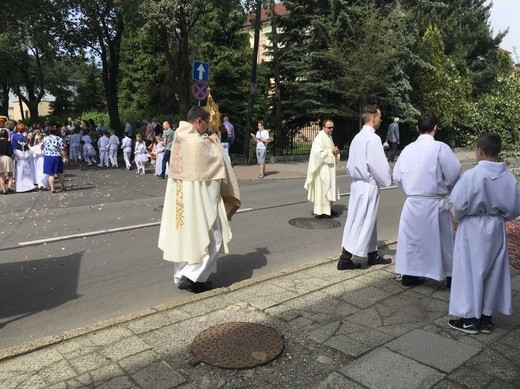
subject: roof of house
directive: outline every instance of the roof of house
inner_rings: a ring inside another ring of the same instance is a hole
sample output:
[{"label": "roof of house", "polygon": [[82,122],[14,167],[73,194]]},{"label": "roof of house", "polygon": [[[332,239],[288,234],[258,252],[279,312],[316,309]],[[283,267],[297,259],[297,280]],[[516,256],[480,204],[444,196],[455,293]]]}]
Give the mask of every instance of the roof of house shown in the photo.
[{"label": "roof of house", "polygon": [[[280,2],[275,4],[275,11],[276,15],[281,16],[283,16],[289,13],[283,3]],[[262,7],[261,12],[261,19],[262,23],[266,22],[270,19],[271,15],[271,11],[270,7]],[[249,18],[248,19],[244,24],[245,27],[250,27],[254,19],[254,13],[251,13]]]}]

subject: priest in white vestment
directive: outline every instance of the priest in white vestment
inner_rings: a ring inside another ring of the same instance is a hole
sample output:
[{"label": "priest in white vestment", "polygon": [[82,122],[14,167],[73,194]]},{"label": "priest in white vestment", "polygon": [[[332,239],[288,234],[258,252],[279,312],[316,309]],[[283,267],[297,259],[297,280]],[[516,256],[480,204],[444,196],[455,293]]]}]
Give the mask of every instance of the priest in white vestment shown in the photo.
[{"label": "priest in white vestment", "polygon": [[173,145],[169,165],[169,174],[161,223],[158,246],[163,252],[163,258],[174,263],[174,281],[181,287],[187,284],[187,289],[195,293],[203,292],[210,289],[207,281],[211,273],[216,272],[217,259],[219,251],[228,252],[228,244],[232,236],[228,222],[240,206],[240,197],[237,182],[229,160],[220,144],[216,134],[208,135],[207,131],[210,115],[204,108],[195,106],[189,111],[187,121],[180,122]]},{"label": "priest in white vestment", "polygon": [[352,256],[368,257],[368,266],[391,263],[390,259],[379,256],[377,241],[377,214],[380,198],[380,188],[391,186],[391,171],[385,155],[381,139],[375,132],[381,123],[381,113],[377,106],[368,105],[363,108],[362,115],[364,126],[354,138],[349,149],[349,157],[347,163],[347,173],[352,179],[349,198],[347,219],[345,225],[342,242],[342,252],[337,265],[337,270],[358,269],[361,265],[352,261]]},{"label": "priest in white vestment", "polygon": [[450,296],[449,314],[461,318],[457,320],[450,320],[449,325],[453,328],[470,334],[483,333],[491,333],[493,326],[491,320],[495,310],[507,315],[512,313],[510,268],[507,245],[505,222],[520,216],[520,196],[517,180],[504,163],[496,162],[501,146],[501,139],[497,134],[485,133],[477,141],[477,157],[479,161],[476,167],[464,173],[452,191],[450,198],[455,222],[459,222],[455,240],[453,268],[453,283]]},{"label": "priest in white vestment", "polygon": [[453,259],[454,229],[448,203],[448,196],[460,176],[462,169],[460,162],[448,145],[434,139],[437,128],[437,120],[434,115],[426,113],[419,118],[417,128],[420,134],[417,140],[403,149],[394,167],[393,179],[407,197],[400,218],[396,257],[396,272],[403,275],[401,281],[404,286],[412,286],[424,282],[424,277],[440,281],[447,278],[449,288]]},{"label": "priest in white vestment", "polygon": [[306,181],[304,187],[308,193],[308,201],[314,203],[314,208],[313,212],[316,218],[330,218],[335,215],[331,209],[332,202],[337,201],[340,197],[339,189],[336,182],[336,168],[340,158],[339,154],[339,150],[334,144],[331,135],[335,126],[331,119],[324,120],[322,129],[315,138],[312,144],[310,155]]}]

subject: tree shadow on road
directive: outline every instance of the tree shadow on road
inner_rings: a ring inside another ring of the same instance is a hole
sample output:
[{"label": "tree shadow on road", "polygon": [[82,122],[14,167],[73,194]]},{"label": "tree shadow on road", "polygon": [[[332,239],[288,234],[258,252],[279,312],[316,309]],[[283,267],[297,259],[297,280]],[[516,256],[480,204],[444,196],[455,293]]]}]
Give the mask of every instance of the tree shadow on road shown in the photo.
[{"label": "tree shadow on road", "polygon": [[233,254],[220,257],[217,265],[218,273],[211,275],[211,281],[215,287],[226,287],[240,281],[252,278],[254,269],[258,269],[267,265],[267,260],[266,255],[270,254],[270,251],[266,248],[256,248],[254,252],[248,253],[244,255],[239,255]]},{"label": "tree shadow on road", "polygon": [[0,264],[0,328],[22,318],[44,310],[48,310],[80,297],[77,293],[77,287],[81,261],[83,252],[70,255],[59,257]]}]

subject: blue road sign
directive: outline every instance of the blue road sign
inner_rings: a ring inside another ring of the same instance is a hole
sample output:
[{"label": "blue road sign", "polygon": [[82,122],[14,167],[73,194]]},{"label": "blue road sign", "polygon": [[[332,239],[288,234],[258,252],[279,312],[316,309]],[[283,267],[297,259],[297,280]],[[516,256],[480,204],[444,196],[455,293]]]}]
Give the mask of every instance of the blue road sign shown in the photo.
[{"label": "blue road sign", "polygon": [[204,82],[198,81],[192,84],[192,94],[195,98],[196,99],[200,101],[206,99],[208,95],[208,89],[207,85]]},{"label": "blue road sign", "polygon": [[207,82],[209,78],[209,65],[206,63],[199,61],[193,61],[193,70],[192,77],[194,81],[200,81]]}]

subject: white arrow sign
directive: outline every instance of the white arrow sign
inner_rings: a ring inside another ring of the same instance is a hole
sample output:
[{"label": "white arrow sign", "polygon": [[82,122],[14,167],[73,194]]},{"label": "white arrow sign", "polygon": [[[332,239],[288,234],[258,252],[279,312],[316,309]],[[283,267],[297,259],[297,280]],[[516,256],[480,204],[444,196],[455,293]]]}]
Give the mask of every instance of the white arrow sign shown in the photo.
[{"label": "white arrow sign", "polygon": [[205,69],[203,65],[201,64],[200,64],[197,69],[199,76],[198,76],[200,80],[203,80],[204,79],[204,75]]}]

